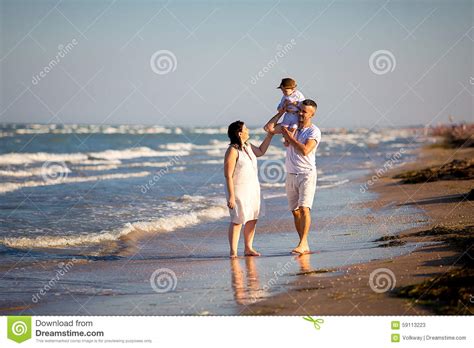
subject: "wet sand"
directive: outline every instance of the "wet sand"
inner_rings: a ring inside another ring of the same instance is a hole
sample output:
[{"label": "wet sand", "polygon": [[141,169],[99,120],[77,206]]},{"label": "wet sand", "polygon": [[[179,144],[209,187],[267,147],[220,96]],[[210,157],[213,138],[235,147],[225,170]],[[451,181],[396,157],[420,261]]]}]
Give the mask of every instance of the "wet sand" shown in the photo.
[{"label": "wet sand", "polygon": [[[96,248],[72,250],[48,250],[49,255],[54,252],[58,259],[48,261],[36,260],[33,250],[26,252],[13,267],[7,265],[0,284],[0,313],[9,315],[18,314],[45,315],[238,315],[248,306],[280,293],[285,293],[301,275],[334,277],[341,273],[330,271],[337,267],[404,254],[415,248],[411,243],[390,248],[377,248],[372,241],[388,233],[395,233],[413,225],[414,220],[423,225],[425,219],[413,207],[406,207],[394,215],[387,208],[367,215],[368,209],[365,205],[376,195],[370,193],[360,195],[358,183],[353,182],[340,188],[318,192],[319,201],[314,206],[315,228],[320,229],[313,239],[315,243],[312,254],[297,258],[289,252],[298,242],[291,215],[287,209],[285,196],[265,201],[266,214],[257,225],[255,247],[262,253],[263,257],[240,257],[236,260],[228,259],[227,220],[163,234],[149,235],[122,240],[102,255]],[[164,276],[154,285],[165,291],[156,291],[152,285],[153,273],[162,269]],[[55,281],[58,270],[65,268],[73,255],[77,261]],[[54,280],[44,295],[39,292]],[[333,200],[334,195],[344,196],[344,200]],[[37,301],[32,300],[33,295],[37,295]]]},{"label": "wet sand", "polygon": [[[472,202],[459,199],[459,195],[472,186],[472,180],[431,182],[427,184],[399,185],[398,180],[388,179],[394,174],[388,173],[386,178],[380,180],[361,196],[358,182],[341,187],[340,191],[322,190],[317,193],[313,218],[314,222],[311,238],[312,254],[296,257],[288,253],[297,241],[291,216],[286,207],[285,197],[265,200],[266,211],[272,213],[262,217],[258,224],[255,246],[264,256],[255,258],[243,257],[229,261],[225,220],[191,229],[182,229],[169,234],[153,235],[137,240],[122,240],[116,254],[108,252],[106,257],[90,255],[76,255],[77,262],[36,302],[31,300],[72,256],[58,254],[64,260],[34,261],[34,254],[28,253],[1,278],[5,295],[0,298],[0,314],[65,315],[280,315],[295,314],[299,315],[424,314],[431,314],[432,310],[413,305],[410,301],[392,296],[390,292],[380,294],[373,291],[368,284],[370,273],[378,268],[389,268],[396,276],[396,288],[417,283],[442,273],[456,263],[459,253],[429,236],[413,236],[412,234],[435,225],[464,226],[472,223]],[[423,151],[414,168],[448,159],[453,152],[437,150],[435,152]],[[160,270],[172,270],[173,275],[154,285],[165,288],[170,286],[170,291],[156,292],[151,283],[154,272]],[[375,241],[385,236],[399,234],[398,240]],[[472,156],[472,152],[462,150],[454,156]],[[402,170],[411,169],[410,165],[403,165]],[[331,201],[336,193],[340,199]],[[390,247],[379,247],[389,243]]]},{"label": "wet sand", "polygon": [[[409,229],[393,237],[386,238],[388,243],[399,245],[405,242],[413,242],[419,245],[415,250],[405,255],[338,268],[343,274],[332,277],[322,274],[309,273],[302,275],[289,286],[287,291],[257,303],[242,308],[242,313],[250,315],[431,315],[435,313],[438,305],[435,300],[430,306],[417,295],[410,298],[401,298],[396,295],[405,287],[428,282],[423,293],[427,293],[432,289],[437,290],[437,282],[442,276],[463,268],[463,258],[471,262],[474,258],[472,243],[460,249],[430,233],[419,233],[437,227],[451,228],[455,231],[474,225],[474,204],[471,196],[467,195],[474,186],[474,180],[444,180],[413,184],[401,184],[399,179],[392,179],[395,174],[409,170],[417,170],[450,162],[456,159],[474,159],[474,149],[451,149],[432,148],[420,150],[417,160],[385,173],[370,189],[379,194],[378,198],[367,205],[377,214],[377,210],[389,208],[395,210],[408,206],[415,206],[422,209],[428,220],[426,225]],[[394,275],[392,279],[386,278],[388,284],[381,279],[374,291],[369,283],[371,273],[381,269],[389,269]],[[455,308],[451,308],[448,314],[472,314],[474,308],[472,298],[459,300]],[[472,287],[472,275],[462,280],[467,288]],[[468,237],[472,239],[472,228]],[[468,271],[472,273],[472,262]]]}]

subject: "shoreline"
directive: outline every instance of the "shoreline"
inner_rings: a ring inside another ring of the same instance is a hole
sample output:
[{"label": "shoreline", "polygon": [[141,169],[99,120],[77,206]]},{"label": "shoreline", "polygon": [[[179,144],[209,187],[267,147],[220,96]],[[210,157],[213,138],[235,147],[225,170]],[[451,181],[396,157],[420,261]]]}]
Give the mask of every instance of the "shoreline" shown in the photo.
[{"label": "shoreline", "polygon": [[[368,205],[374,211],[389,207],[393,209],[409,206],[415,206],[421,209],[428,220],[424,226],[411,228],[394,235],[388,235],[372,242],[386,242],[383,246],[388,248],[409,243],[423,244],[407,254],[386,259],[354,264],[339,268],[333,273],[318,274],[314,272],[301,275],[290,284],[287,291],[242,308],[241,314],[250,315],[425,315],[442,314],[473,314],[473,304],[472,297],[458,302],[456,309],[428,296],[431,290],[439,290],[441,299],[443,289],[438,289],[446,276],[467,268],[469,279],[472,283],[472,267],[463,267],[462,261],[472,262],[473,252],[462,252],[456,247],[460,231],[468,235],[461,237],[472,238],[472,227],[474,223],[472,195],[467,200],[467,194],[474,186],[474,179],[433,181],[417,183],[404,183],[392,177],[409,170],[415,171],[449,162],[456,159],[470,159],[474,157],[474,148],[454,149],[445,149],[436,147],[418,149],[416,161],[405,163],[399,167],[390,169],[368,189],[378,194],[377,199]],[[370,287],[371,273],[373,276],[372,281],[375,291]],[[312,238],[317,244],[317,235]],[[393,273],[392,278],[386,269]],[[445,229],[441,233],[437,228]],[[471,246],[472,239],[467,239]],[[379,282],[375,279],[380,274]]]},{"label": "shoreline", "polygon": [[[401,205],[397,212],[397,203],[406,200],[405,190],[415,189],[417,185],[404,185],[405,192],[395,185],[398,180],[381,178],[362,198],[359,185],[364,182],[364,177],[355,175],[352,184],[330,191],[321,190],[319,194],[319,208],[315,212],[315,225],[317,232],[311,237],[314,244],[312,254],[296,258],[289,253],[289,247],[296,239],[292,220],[288,218],[286,202],[281,198],[266,200],[267,209],[280,218],[275,224],[271,216],[263,216],[255,246],[266,256],[256,258],[240,257],[234,262],[226,258],[227,240],[222,233],[228,224],[222,220],[198,228],[183,228],[171,233],[157,234],[143,240],[133,241],[119,256],[109,259],[86,257],[78,261],[52,291],[33,304],[30,294],[37,293],[54,275],[65,259],[31,264],[25,259],[7,276],[9,283],[15,282],[20,275],[22,290],[0,301],[0,312],[7,314],[23,314],[64,315],[69,314],[96,315],[208,315],[295,314],[299,315],[330,314],[358,315],[363,314],[432,314],[428,309],[410,308],[409,301],[372,291],[368,285],[369,273],[378,268],[394,269],[397,288],[414,284],[423,279],[430,279],[439,269],[436,265],[421,267],[410,274],[414,264],[422,262],[440,262],[434,258],[451,257],[453,264],[456,252],[448,248],[440,250],[439,236],[418,236],[392,237],[426,230],[434,220],[414,205]],[[174,275],[176,289],[164,294],[155,292],[151,285],[152,275],[159,269],[171,270]],[[445,184],[459,186],[458,181],[439,181],[428,185]],[[428,163],[429,155],[423,161],[415,160],[418,164]],[[417,242],[425,243],[414,252]],[[411,164],[404,164],[400,168],[407,170]],[[131,257],[138,250],[141,258]],[[329,196],[340,198],[333,201]],[[429,261],[426,255],[434,256]],[[387,178],[395,174],[387,173]]]}]

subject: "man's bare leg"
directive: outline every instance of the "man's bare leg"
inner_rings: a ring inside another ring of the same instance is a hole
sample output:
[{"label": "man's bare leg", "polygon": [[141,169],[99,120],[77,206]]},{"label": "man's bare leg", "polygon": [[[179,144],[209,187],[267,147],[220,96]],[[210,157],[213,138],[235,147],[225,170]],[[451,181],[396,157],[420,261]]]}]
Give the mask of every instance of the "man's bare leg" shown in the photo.
[{"label": "man's bare leg", "polygon": [[291,251],[299,254],[304,254],[310,251],[308,242],[307,238],[309,233],[311,222],[310,208],[306,207],[299,207],[299,215],[297,219],[295,215],[295,226],[298,219],[300,229],[298,232],[300,238],[300,242],[296,248]]},{"label": "man's bare leg", "polygon": [[231,222],[229,225],[228,234],[229,243],[230,247],[230,257],[233,258],[237,257],[237,253],[239,238],[240,236],[241,224],[235,224]]},{"label": "man's bare leg", "polygon": [[257,220],[251,220],[246,223],[244,227],[244,232],[245,250],[244,252],[245,256],[260,256],[260,253],[253,249],[253,242]]},{"label": "man's bare leg", "polygon": [[292,211],[292,215],[293,213],[295,227],[299,236],[300,240],[302,236],[301,221],[301,214],[299,208],[297,209]]}]

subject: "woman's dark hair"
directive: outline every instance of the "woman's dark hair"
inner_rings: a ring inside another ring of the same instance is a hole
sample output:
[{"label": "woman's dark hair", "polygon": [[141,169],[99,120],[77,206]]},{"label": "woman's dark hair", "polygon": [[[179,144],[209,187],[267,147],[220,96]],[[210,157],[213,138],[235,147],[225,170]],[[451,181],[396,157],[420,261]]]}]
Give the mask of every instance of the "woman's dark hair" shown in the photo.
[{"label": "woman's dark hair", "polygon": [[228,130],[227,133],[230,140],[230,145],[231,145],[241,150],[243,145],[240,138],[238,132],[242,132],[244,124],[245,123],[239,120],[232,123],[228,126]]}]

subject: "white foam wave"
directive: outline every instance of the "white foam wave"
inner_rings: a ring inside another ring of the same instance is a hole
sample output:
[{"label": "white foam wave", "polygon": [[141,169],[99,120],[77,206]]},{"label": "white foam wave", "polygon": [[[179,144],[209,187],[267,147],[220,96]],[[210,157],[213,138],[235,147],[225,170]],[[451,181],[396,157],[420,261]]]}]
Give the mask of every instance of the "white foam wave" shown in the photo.
[{"label": "white foam wave", "polygon": [[228,142],[219,141],[214,139],[208,144],[203,144],[203,145],[188,143],[183,143],[183,142],[163,144],[158,147],[161,149],[171,150],[174,151],[181,151],[204,150],[223,149],[227,148]]},{"label": "white foam wave", "polygon": [[56,125],[58,124],[29,124],[20,126],[23,128],[13,129],[9,132],[5,132],[1,135],[4,136],[38,134],[120,134],[180,134],[183,132],[181,128],[177,127],[152,126],[138,125],[88,125],[66,124]]},{"label": "white foam wave", "polygon": [[189,155],[189,151],[161,151],[153,150],[147,147],[139,147],[120,150],[107,150],[99,152],[81,153],[66,153],[62,154],[58,153],[46,153],[42,152],[34,153],[11,153],[0,155],[0,165],[16,165],[50,161],[53,162],[60,162],[83,163],[90,160],[109,161],[113,161],[146,157],[176,157]]},{"label": "white foam wave", "polygon": [[57,180],[39,181],[27,181],[19,183],[14,183],[10,182],[4,183],[0,183],[0,193],[5,193],[15,191],[23,188],[32,187],[49,186],[61,184],[79,183],[93,181],[104,180],[123,179],[137,177],[142,177],[150,175],[150,172],[142,171],[144,172],[120,174],[122,173],[113,174],[109,174],[93,176],[85,177],[64,177]]},{"label": "white foam wave", "polygon": [[203,161],[200,161],[201,164],[222,164],[225,162],[222,160],[207,160]]},{"label": "white foam wave", "polygon": [[273,188],[284,187],[285,187],[285,183],[260,183],[261,187]]},{"label": "white foam wave", "polygon": [[141,168],[150,167],[159,168],[170,167],[176,170],[175,163],[168,161],[166,162],[138,162],[128,163],[120,165],[113,164],[95,165],[73,166],[73,169],[77,170],[92,171],[103,171],[116,169],[121,168],[134,168],[138,167]]},{"label": "white foam wave", "polygon": [[72,236],[44,236],[31,238],[27,237],[5,238],[0,241],[5,246],[22,249],[27,248],[58,248],[70,246],[87,245],[119,240],[135,233],[139,234],[162,233],[174,231],[174,230],[198,224],[205,221],[218,220],[228,215],[228,211],[225,205],[218,205],[184,214],[171,216],[162,217],[151,221],[127,223],[122,227],[114,230],[88,234],[84,234]]},{"label": "white foam wave", "polygon": [[57,174],[64,174],[69,173],[72,171],[65,166],[61,165],[56,166],[36,167],[27,170],[0,170],[0,176],[7,176],[20,178],[36,176],[53,177]]},{"label": "white foam wave", "polygon": [[330,184],[324,185],[318,185],[317,188],[319,189],[323,189],[330,188],[342,185],[350,181],[348,179],[344,179]]}]

